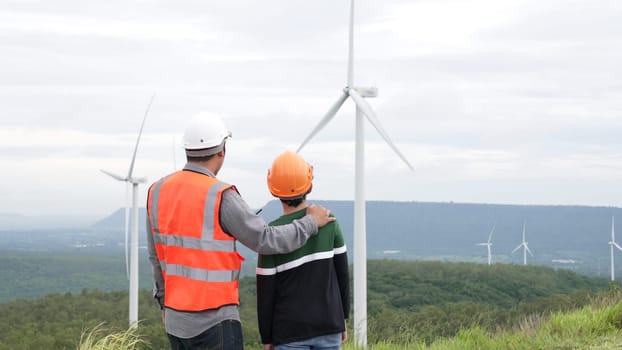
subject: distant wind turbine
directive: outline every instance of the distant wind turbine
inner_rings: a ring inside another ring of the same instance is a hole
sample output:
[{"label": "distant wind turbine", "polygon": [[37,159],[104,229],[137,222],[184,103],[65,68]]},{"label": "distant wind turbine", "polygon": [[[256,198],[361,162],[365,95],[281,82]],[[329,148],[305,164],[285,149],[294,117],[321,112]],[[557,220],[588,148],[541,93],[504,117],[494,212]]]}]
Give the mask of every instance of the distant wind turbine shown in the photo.
[{"label": "distant wind turbine", "polygon": [[367,347],[367,303],[366,242],[364,180],[364,116],[372,124],[385,141],[412,171],[413,167],[406,158],[397,148],[384,130],[379,120],[369,104],[365,101],[364,97],[377,97],[377,91],[376,87],[355,87],[353,81],[354,70],[353,63],[353,44],[354,0],[350,1],[349,46],[347,84],[342,90],[341,95],[298,148],[297,153],[326,125],[332,120],[342,105],[348,98],[352,99],[356,106],[355,139],[355,192],[354,215],[354,259],[353,263],[354,301],[353,315],[354,319],[354,341],[356,347]]},{"label": "distant wind turbine", "polygon": [[[106,171],[102,169],[101,171],[115,179],[120,181],[127,182],[128,188],[131,183],[132,189],[132,214],[131,218],[132,228],[130,247],[129,288],[129,325],[132,327],[137,327],[138,315],[138,229],[139,231],[138,218],[139,214],[138,209],[138,184],[146,182],[146,178],[134,177],[133,172],[137,151],[146,118],[151,107],[155,94],[150,99],[142,121],[131,161],[128,173],[125,177]],[[126,272],[127,274],[128,246],[128,227],[129,219],[127,202],[126,200],[125,215],[125,252]]]},{"label": "distant wind turbine", "polygon": [[492,263],[492,256],[491,249],[492,245],[491,238],[495,229],[495,225],[493,225],[488,238],[488,241],[484,243],[479,243],[475,245],[480,246],[487,246],[488,254],[488,265],[491,265]]},{"label": "distant wind turbine", "polygon": [[517,246],[512,252],[513,253],[519,249],[519,248],[523,247],[523,265],[527,265],[527,251],[532,257],[533,255],[531,251],[528,247],[528,244],[525,239],[526,223],[524,222],[523,226],[522,243]]},{"label": "distant wind turbine", "polygon": [[614,247],[621,251],[622,251],[622,247],[616,243],[615,238],[614,218],[612,215],[611,232],[611,241],[609,242],[610,248],[610,252],[611,274],[611,281],[615,281],[614,257]]}]

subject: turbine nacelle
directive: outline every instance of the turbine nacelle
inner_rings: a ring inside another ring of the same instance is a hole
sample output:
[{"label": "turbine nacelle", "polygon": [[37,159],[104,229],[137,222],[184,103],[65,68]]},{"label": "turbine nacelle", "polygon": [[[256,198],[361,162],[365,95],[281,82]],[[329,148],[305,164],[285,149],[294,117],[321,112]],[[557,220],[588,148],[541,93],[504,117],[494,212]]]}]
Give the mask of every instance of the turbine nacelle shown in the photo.
[{"label": "turbine nacelle", "polygon": [[515,252],[522,247],[531,255],[533,256],[533,254],[529,248],[527,242],[523,242],[517,246],[512,252],[513,253]]},{"label": "turbine nacelle", "polygon": [[147,178],[145,177],[124,177],[120,175],[101,169],[100,170],[101,172],[119,181],[126,182],[133,184],[138,184],[147,182]]},{"label": "turbine nacelle", "polygon": [[147,178],[145,177],[133,177],[127,180],[127,181],[133,184],[138,184],[145,183],[147,182]]},{"label": "turbine nacelle", "polygon": [[127,182],[127,177],[122,176],[117,174],[106,171],[107,170],[100,169],[101,172],[119,181]]},{"label": "turbine nacelle", "polygon": [[378,88],[376,87],[346,87],[345,89],[344,87],[344,92],[349,93],[349,90],[355,90],[361,97],[370,98],[374,98],[378,96]]}]

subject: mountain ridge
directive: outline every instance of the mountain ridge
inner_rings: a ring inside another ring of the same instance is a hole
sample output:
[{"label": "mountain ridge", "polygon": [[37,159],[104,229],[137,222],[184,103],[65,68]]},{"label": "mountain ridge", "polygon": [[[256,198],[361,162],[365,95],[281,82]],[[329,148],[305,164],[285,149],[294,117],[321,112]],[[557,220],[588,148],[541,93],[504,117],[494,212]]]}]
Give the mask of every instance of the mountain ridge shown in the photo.
[{"label": "mountain ridge", "polygon": [[[461,261],[486,262],[487,248],[475,245],[486,241],[494,224],[495,230],[492,239],[493,263],[507,263],[522,264],[522,252],[511,253],[522,241],[522,227],[526,223],[526,239],[534,256],[528,255],[528,263],[584,270],[591,274],[607,274],[609,262],[608,245],[611,235],[611,216],[622,216],[622,208],[600,206],[489,204],[442,202],[426,202],[366,201],[368,258],[420,260]],[[124,209],[122,208],[86,226],[84,235],[105,235],[107,239],[122,242],[124,227]],[[308,202],[325,206],[337,217],[343,232],[349,252],[353,249],[353,202],[345,200],[334,201],[313,199]],[[265,205],[260,215],[268,222],[280,216],[282,209],[278,200],[272,200]],[[145,245],[145,208],[140,208],[139,224],[141,245]],[[240,244],[240,251],[252,260],[257,255]]]}]

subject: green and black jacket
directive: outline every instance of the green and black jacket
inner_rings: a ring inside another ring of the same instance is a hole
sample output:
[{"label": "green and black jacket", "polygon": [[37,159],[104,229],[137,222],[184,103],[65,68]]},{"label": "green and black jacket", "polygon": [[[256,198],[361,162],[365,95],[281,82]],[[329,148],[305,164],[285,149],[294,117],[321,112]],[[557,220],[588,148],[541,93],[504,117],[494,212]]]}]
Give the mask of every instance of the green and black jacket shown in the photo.
[{"label": "green and black jacket", "polygon": [[[346,248],[342,233],[336,220],[319,229],[318,234],[311,237],[304,246],[289,254],[259,255],[257,271],[257,300],[259,327],[262,343],[278,345],[307,339],[318,336],[343,332],[345,328],[345,322],[350,312],[348,264]],[[287,224],[306,215],[305,209],[281,217],[269,224],[273,226]]]}]

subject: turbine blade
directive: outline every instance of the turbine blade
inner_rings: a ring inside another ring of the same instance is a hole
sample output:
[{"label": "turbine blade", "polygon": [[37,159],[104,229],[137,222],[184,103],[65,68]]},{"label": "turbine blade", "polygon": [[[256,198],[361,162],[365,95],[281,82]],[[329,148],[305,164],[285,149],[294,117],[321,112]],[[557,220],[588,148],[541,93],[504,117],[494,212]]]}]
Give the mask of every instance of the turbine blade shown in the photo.
[{"label": "turbine blade", "polygon": [[147,178],[145,177],[135,177],[131,179],[130,178],[129,182],[135,184],[145,183],[147,180]]},{"label": "turbine blade", "polygon": [[349,41],[348,60],[347,87],[353,87],[353,70],[354,72],[353,63],[353,58],[354,42],[353,44],[354,36],[353,26],[354,18],[354,0],[351,0],[350,7],[350,12],[349,35]]},{"label": "turbine blade", "polygon": [[296,152],[297,153],[307,144],[310,139],[314,136],[335,116],[339,109],[346,100],[348,96],[344,91],[341,96],[337,100],[331,107],[318,124],[307,137],[298,148]]},{"label": "turbine blade", "polygon": [[515,252],[522,247],[522,243],[516,247],[512,252],[513,254]]},{"label": "turbine blade", "polygon": [[155,97],[155,93],[154,93],[151,98],[149,102],[148,106],[144,114],[144,115],[139,132],[136,143],[131,162],[127,178],[130,179],[132,178],[132,174],[136,156],[139,143],[144,126],[146,119],[146,118],[151,107],[153,101]]},{"label": "turbine blade", "polygon": [[355,90],[351,88],[352,89],[348,89],[349,94],[353,99],[356,104],[367,117],[370,122],[375,128],[378,132],[394,151],[405,163],[413,172],[414,170],[413,166],[410,163],[394,144],[391,140],[388,135],[382,127],[379,120],[375,114],[371,107],[359,93]]},{"label": "turbine blade", "polygon": [[622,247],[615,242],[612,242],[613,245],[618,249],[622,251]]},{"label": "turbine blade", "polygon": [[491,242],[491,238],[495,229],[495,225],[494,224],[491,230],[489,235],[488,242],[489,243]]},{"label": "turbine blade", "polygon": [[533,254],[526,243],[525,244],[525,248],[528,253],[532,256],[533,256]]},{"label": "turbine blade", "polygon": [[113,178],[120,181],[127,181],[127,178],[125,178],[121,176],[107,171],[102,169],[100,169],[101,172],[112,177]]},{"label": "turbine blade", "polygon": [[128,249],[128,243],[129,221],[129,190],[130,184],[128,183],[126,187],[125,200],[125,235],[124,241],[125,255],[126,278],[129,280]]}]

